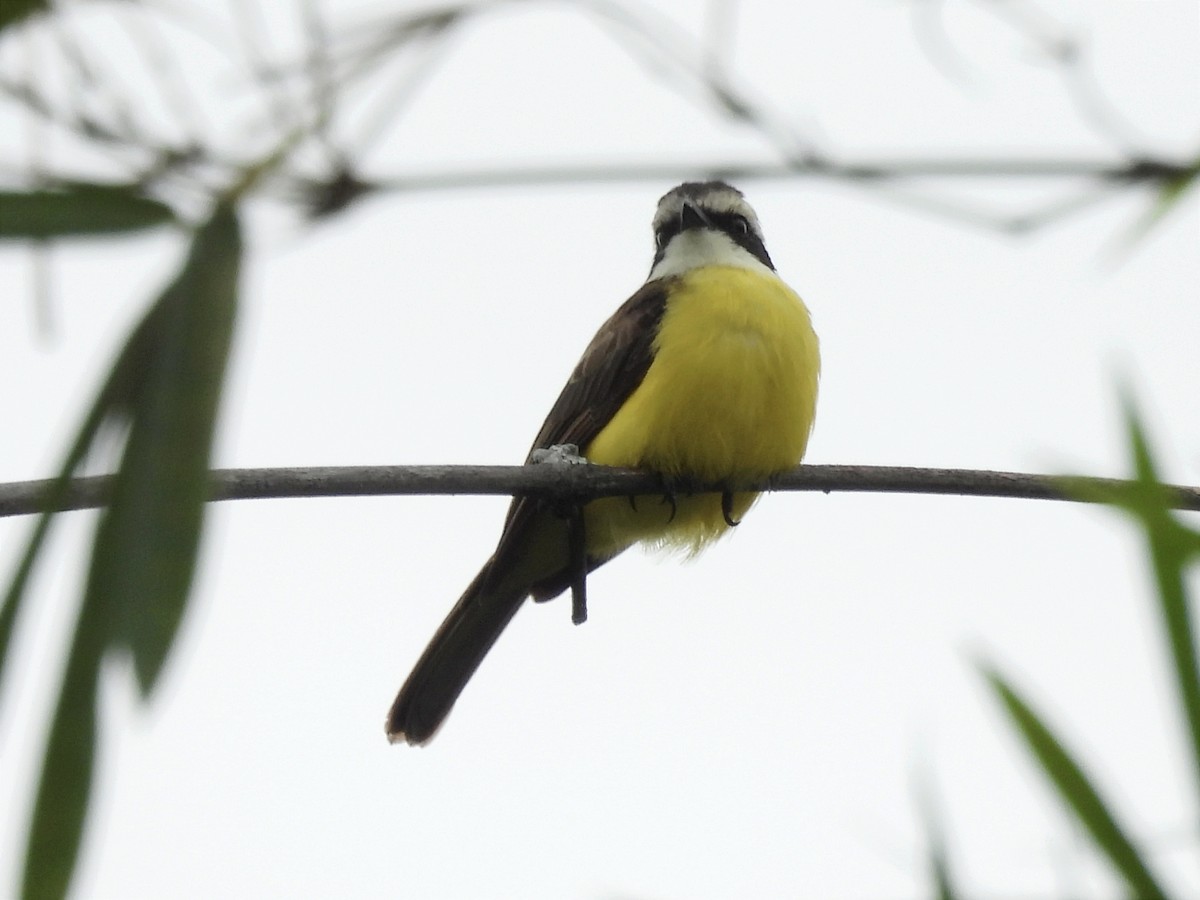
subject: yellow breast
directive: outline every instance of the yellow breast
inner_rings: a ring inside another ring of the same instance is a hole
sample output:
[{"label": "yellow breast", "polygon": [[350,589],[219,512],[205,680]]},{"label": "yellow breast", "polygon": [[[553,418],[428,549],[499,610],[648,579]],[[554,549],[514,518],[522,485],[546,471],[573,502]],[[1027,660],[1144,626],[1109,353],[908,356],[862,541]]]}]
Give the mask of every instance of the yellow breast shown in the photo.
[{"label": "yellow breast", "polygon": [[[650,469],[673,481],[738,484],[757,480],[794,467],[802,458],[814,419],[819,369],[819,349],[808,311],[800,298],[777,277],[737,267],[711,266],[694,270],[681,277],[671,292],[655,343],[655,357],[639,387],[583,453],[594,463]],[[596,500],[587,507],[588,548],[593,555],[610,556],[639,540],[697,551],[726,530],[718,495],[690,497],[677,495],[674,511],[658,497]],[[738,519],[756,499],[756,494],[737,494],[733,514]]]}]

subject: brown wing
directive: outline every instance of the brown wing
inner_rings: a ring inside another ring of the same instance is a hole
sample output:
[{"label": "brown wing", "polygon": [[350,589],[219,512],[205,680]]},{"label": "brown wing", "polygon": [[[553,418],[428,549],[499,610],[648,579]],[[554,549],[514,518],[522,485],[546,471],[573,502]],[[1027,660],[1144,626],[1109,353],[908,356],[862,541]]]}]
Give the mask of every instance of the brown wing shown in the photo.
[{"label": "brown wing", "polygon": [[565,443],[575,444],[583,451],[611,419],[642,381],[653,359],[653,345],[665,307],[670,279],[660,279],[645,285],[624,303],[603,325],[589,344],[547,417],[532,445],[531,451]]},{"label": "brown wing", "polygon": [[[601,327],[586,349],[552,408],[534,441],[531,451],[565,443],[576,444],[582,453],[643,380],[654,356],[653,344],[663,315],[671,279],[660,279],[646,284],[625,302]],[[503,569],[513,553],[519,553],[526,531],[538,506],[531,498],[517,497],[510,506],[501,539],[489,565]]]}]

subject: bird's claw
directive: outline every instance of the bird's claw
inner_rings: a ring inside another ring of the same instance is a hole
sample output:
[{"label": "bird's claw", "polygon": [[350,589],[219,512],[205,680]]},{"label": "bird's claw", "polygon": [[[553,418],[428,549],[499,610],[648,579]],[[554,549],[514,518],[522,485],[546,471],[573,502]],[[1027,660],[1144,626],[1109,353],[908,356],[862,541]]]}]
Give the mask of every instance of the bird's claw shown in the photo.
[{"label": "bird's claw", "polygon": [[721,506],[722,516],[726,524],[730,527],[735,527],[740,524],[740,520],[735,520],[732,515],[733,501],[733,493],[729,491],[723,491],[721,498]]}]

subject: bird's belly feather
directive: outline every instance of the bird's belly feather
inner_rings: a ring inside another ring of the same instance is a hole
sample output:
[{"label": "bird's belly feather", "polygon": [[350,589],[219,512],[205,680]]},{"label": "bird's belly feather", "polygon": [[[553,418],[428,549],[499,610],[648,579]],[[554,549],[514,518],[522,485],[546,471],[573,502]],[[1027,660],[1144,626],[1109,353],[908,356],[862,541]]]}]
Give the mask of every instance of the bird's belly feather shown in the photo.
[{"label": "bird's belly feather", "polygon": [[[655,343],[655,357],[640,386],[583,452],[593,463],[653,470],[671,482],[748,483],[794,467],[802,458],[814,417],[819,367],[818,343],[802,300],[776,277],[736,267],[708,267],[686,274],[671,295]],[[676,494],[674,511],[661,497],[614,498],[595,501],[587,507],[588,549],[595,556],[612,556],[638,540],[695,552],[727,530],[718,495],[687,496],[684,490]],[[737,493],[732,515],[738,519],[757,498],[753,493]]]}]

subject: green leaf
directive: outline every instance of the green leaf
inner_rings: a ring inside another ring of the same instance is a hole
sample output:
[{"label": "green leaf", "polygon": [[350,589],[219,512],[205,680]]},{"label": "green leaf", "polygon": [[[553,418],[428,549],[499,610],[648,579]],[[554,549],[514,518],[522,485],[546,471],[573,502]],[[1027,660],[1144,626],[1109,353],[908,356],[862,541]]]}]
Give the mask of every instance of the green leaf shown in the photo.
[{"label": "green leaf", "polygon": [[1176,176],[1166,179],[1159,189],[1152,205],[1133,225],[1120,241],[1118,249],[1126,250],[1145,238],[1177,205],[1184,195],[1195,186],[1200,175],[1200,158],[1189,167]]},{"label": "green leaf", "polygon": [[1128,485],[1101,486],[1076,479],[1062,479],[1064,492],[1082,499],[1102,502],[1128,513],[1141,527],[1146,539],[1155,577],[1159,609],[1174,668],[1174,678],[1191,746],[1196,790],[1200,799],[1200,656],[1187,586],[1186,571],[1200,556],[1200,532],[1188,527],[1171,507],[1169,491],[1158,478],[1153,453],[1128,390],[1122,390],[1122,401],[1128,442],[1134,470],[1134,480]]},{"label": "green leaf", "polygon": [[937,900],[956,900],[964,896],[957,888],[951,872],[948,853],[942,821],[936,806],[928,778],[924,777],[919,782],[917,788],[917,805],[927,839],[928,847],[928,865]]},{"label": "green leaf", "polygon": [[[104,653],[115,646],[130,649],[143,696],[153,688],[181,621],[194,568],[207,489],[207,466],[232,330],[241,252],[240,232],[235,212],[223,205],[196,235],[183,270],[152,307],[128,341],[72,448],[63,472],[73,472],[104,423],[132,420],[111,502],[100,517],[85,594],[43,764],[26,856],[23,889],[26,897],[62,897],[70,885],[86,818],[95,751],[97,682]],[[49,519],[43,515],[10,592],[3,616],[13,616]],[[61,478],[47,503],[50,509],[62,495]]]},{"label": "green leaf", "polygon": [[142,695],[152,691],[183,616],[195,566],[208,490],[209,459],[235,314],[241,248],[238,221],[231,209],[222,206],[196,237],[185,267],[156,303],[160,313],[152,360],[136,399],[133,422],[110,502],[100,517],[84,603],[97,602],[116,611],[114,640],[131,650]]},{"label": "green leaf", "polygon": [[20,22],[36,13],[49,11],[50,6],[48,0],[5,0],[0,5],[0,30]]},{"label": "green leaf", "polygon": [[999,673],[985,666],[982,671],[1045,773],[1053,783],[1060,798],[1067,804],[1115,869],[1139,900],[1165,900],[1166,896],[1138,851],[1127,836],[1087,776],[1053,733]]},{"label": "green leaf", "polygon": [[97,687],[101,661],[106,648],[108,632],[105,626],[111,611],[93,605],[82,610],[78,621],[41,771],[26,852],[22,896],[27,900],[64,897],[69,887],[83,832],[94,767]]},{"label": "green leaf", "polygon": [[59,189],[26,192],[0,191],[0,239],[37,239],[113,235],[150,229],[176,220],[172,208],[143,194],[137,185],[71,183]]},{"label": "green leaf", "polygon": [[156,308],[152,308],[133,331],[119,354],[108,376],[86,416],[45,500],[44,511],[38,518],[29,542],[0,605],[0,683],[4,677],[8,650],[15,622],[37,558],[53,520],[54,513],[65,496],[70,480],[82,464],[102,427],[128,424],[139,384],[144,379],[158,319]]},{"label": "green leaf", "polygon": [[1186,526],[1166,504],[1163,487],[1158,478],[1152,452],[1133,401],[1126,395],[1123,403],[1127,434],[1135,469],[1137,494],[1124,507],[1142,521],[1153,564],[1160,610],[1174,665],[1176,686],[1189,731],[1197,788],[1200,789],[1200,665],[1185,576],[1186,568],[1200,553],[1200,534]]}]

